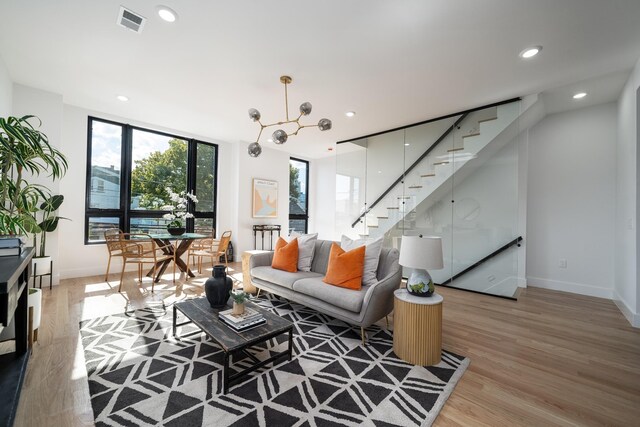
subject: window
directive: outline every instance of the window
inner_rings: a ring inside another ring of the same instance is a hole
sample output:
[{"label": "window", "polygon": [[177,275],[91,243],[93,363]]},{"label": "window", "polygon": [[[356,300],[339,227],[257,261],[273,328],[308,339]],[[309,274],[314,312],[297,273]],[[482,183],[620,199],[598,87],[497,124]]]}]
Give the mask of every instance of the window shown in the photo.
[{"label": "window", "polygon": [[103,242],[103,230],[116,227],[128,232],[154,233],[164,231],[168,222],[161,217],[168,211],[161,209],[170,202],[167,187],[175,192],[192,191],[197,195],[200,203],[188,205],[188,210],[196,218],[187,220],[187,230],[211,235],[215,227],[217,176],[217,145],[123,124],[89,117],[86,211],[85,243]]},{"label": "window", "polygon": [[309,171],[309,163],[303,160],[291,158],[289,168],[290,175],[289,196],[289,232],[295,231],[301,233],[307,233],[308,229],[308,193]]}]

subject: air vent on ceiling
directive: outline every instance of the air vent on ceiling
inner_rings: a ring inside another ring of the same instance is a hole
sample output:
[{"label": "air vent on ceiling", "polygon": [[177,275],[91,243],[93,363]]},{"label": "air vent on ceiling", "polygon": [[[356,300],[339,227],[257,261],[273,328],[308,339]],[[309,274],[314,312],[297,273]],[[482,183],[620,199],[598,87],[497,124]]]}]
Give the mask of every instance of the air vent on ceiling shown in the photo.
[{"label": "air vent on ceiling", "polygon": [[121,5],[117,21],[118,25],[137,33],[141,33],[143,29],[146,22],[146,18],[131,11],[122,6]]}]

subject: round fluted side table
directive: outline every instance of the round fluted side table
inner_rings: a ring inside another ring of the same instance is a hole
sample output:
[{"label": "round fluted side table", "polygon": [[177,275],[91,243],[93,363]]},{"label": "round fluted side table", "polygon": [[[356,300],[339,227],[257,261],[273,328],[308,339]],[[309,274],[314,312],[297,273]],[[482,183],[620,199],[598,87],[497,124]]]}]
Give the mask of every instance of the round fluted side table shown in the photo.
[{"label": "round fluted side table", "polygon": [[393,350],[398,357],[412,364],[426,366],[438,364],[441,360],[442,334],[442,309],[443,297],[435,293],[430,297],[420,297],[411,295],[406,289],[399,289],[394,292],[394,308],[393,321],[394,325],[393,338]]}]

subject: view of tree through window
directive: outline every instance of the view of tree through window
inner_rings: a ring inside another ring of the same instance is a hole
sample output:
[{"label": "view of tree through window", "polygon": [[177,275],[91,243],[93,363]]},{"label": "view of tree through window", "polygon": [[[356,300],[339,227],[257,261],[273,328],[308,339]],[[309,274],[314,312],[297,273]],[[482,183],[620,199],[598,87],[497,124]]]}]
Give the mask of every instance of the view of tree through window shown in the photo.
[{"label": "view of tree through window", "polygon": [[309,164],[307,161],[291,158],[289,168],[289,231],[295,231],[301,233],[306,233],[308,228],[308,193]]},{"label": "view of tree through window", "polygon": [[186,222],[187,230],[211,235],[215,229],[217,170],[217,145],[166,134],[89,117],[89,160],[87,182],[88,202],[86,208],[86,243],[103,241],[104,230],[115,227],[125,231],[148,233],[164,232],[168,221],[162,217],[167,211],[161,209],[170,203],[167,187],[175,192],[194,191],[200,202],[187,208],[196,217]]},{"label": "view of tree through window", "polygon": [[132,141],[131,199],[131,209],[157,210],[171,202],[165,188],[170,187],[174,192],[185,191],[187,186],[187,141],[143,131],[133,130]]}]

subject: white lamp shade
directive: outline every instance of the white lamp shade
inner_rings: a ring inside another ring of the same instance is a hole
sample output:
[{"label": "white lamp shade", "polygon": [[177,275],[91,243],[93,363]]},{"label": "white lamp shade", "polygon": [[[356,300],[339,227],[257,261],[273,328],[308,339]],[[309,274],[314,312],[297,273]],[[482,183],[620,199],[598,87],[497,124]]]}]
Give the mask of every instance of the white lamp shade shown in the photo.
[{"label": "white lamp shade", "polygon": [[402,236],[399,263],[405,267],[419,269],[441,269],[444,267],[443,262],[442,241],[440,237],[436,237]]}]

